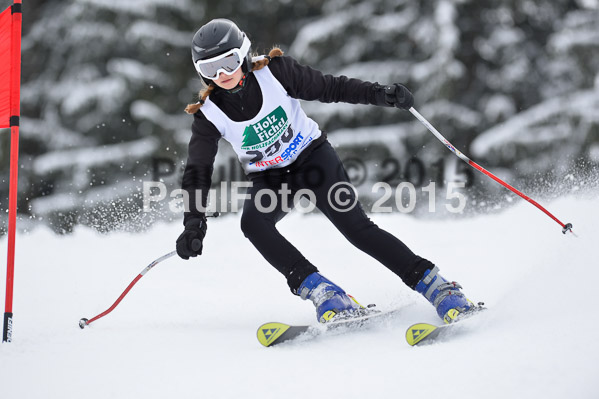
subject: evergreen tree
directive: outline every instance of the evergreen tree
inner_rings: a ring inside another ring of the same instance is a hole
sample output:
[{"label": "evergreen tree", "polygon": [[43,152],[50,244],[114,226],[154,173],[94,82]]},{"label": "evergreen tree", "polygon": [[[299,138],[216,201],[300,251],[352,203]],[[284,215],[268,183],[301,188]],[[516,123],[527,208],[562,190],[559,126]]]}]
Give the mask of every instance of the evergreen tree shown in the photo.
[{"label": "evergreen tree", "polygon": [[[181,112],[187,103],[195,101],[201,83],[191,64],[189,47],[192,35],[204,22],[216,17],[230,18],[249,34],[255,53],[265,53],[273,45],[279,45],[302,62],[328,73],[384,83],[403,82],[415,92],[416,107],[459,148],[515,180],[541,176],[548,181],[559,181],[582,161],[587,171],[599,163],[599,129],[597,119],[599,77],[599,17],[597,0],[420,0],[349,0],[309,1],[261,0],[237,3],[187,0],[151,0],[120,2],[101,0],[50,0],[23,4],[21,161],[19,195],[20,227],[42,219],[59,232],[68,232],[79,222],[105,231],[115,228],[141,229],[156,218],[180,218],[163,205],[152,213],[142,213],[142,182],[162,180],[170,191],[178,187],[190,132],[191,117]],[[374,170],[373,180],[405,179],[425,184],[428,179],[454,179],[448,173],[470,181],[473,175],[448,163],[453,157],[407,112],[379,107],[307,103],[304,108],[332,137],[344,159],[358,159]],[[233,155],[225,145],[217,160],[214,181],[242,178]],[[0,178],[7,183],[9,136],[0,135]],[[2,208],[7,208],[8,185],[0,187]],[[492,194],[492,184],[477,185]]]}]

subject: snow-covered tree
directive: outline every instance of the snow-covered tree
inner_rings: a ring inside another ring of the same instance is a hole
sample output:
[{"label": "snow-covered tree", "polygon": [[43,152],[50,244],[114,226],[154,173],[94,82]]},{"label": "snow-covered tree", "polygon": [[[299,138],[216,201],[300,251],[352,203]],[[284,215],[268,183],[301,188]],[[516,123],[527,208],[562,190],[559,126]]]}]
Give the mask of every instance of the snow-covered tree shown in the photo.
[{"label": "snow-covered tree", "polygon": [[[599,85],[599,5],[597,0],[341,0],[294,2],[286,0],[261,0],[237,3],[187,0],[135,0],[124,2],[101,0],[49,0],[35,4],[24,1],[22,88],[21,155],[19,209],[24,219],[45,220],[58,231],[68,231],[78,222],[106,229],[129,227],[136,229],[152,222],[155,217],[179,218],[169,211],[147,214],[140,211],[142,182],[160,179],[171,189],[178,188],[192,119],[181,111],[202,86],[190,62],[189,40],[201,24],[216,16],[235,20],[249,35],[255,51],[262,53],[276,44],[301,61],[325,72],[384,83],[403,82],[415,92],[416,108],[446,135],[457,147],[512,180],[540,177],[562,181],[581,161],[589,171],[599,163],[599,129],[596,115]],[[377,107],[307,103],[306,110],[330,135],[345,160],[358,159],[373,171],[371,179],[420,181],[452,179],[472,181],[472,176],[407,112]],[[226,145],[218,158],[214,181],[242,178]],[[0,135],[0,180],[8,181],[8,134]],[[6,208],[7,186],[0,187],[2,207]],[[489,193],[493,184],[477,184]],[[348,166],[351,175],[360,172]]]},{"label": "snow-covered tree", "polygon": [[[323,16],[300,29],[291,49],[295,56],[330,73],[339,73],[381,83],[404,82],[413,90],[416,100],[415,106],[459,148],[495,168],[506,178],[530,178],[534,175],[569,175],[574,163],[586,160],[591,169],[597,162],[598,145],[596,112],[598,57],[599,13],[596,1],[546,0],[508,1],[480,0],[376,1],[332,0],[323,9]],[[395,157],[414,155],[430,164],[440,157],[453,157],[407,113],[359,106],[339,105],[332,107],[306,106],[326,128],[333,131],[342,126],[391,124],[390,129],[396,131]],[[372,144],[377,146],[380,141],[391,142],[386,129],[380,129],[381,137],[371,134]],[[373,160],[380,157],[378,153],[372,155]]]},{"label": "snow-covered tree", "polygon": [[[278,12],[284,13],[281,21],[291,21],[287,26],[292,27],[294,14],[307,15],[314,7],[266,0],[235,6],[229,2],[181,0],[136,0],[124,2],[101,0],[51,0],[35,5],[24,2],[22,89],[20,212],[36,219],[45,219],[58,231],[69,231],[76,222],[91,224],[102,230],[118,227],[137,228],[154,220],[156,214],[140,214],[142,181],[164,180],[172,190],[177,187],[190,133],[191,117],[182,112],[186,104],[192,102],[201,85],[191,63],[190,46],[192,35],[202,24],[215,17],[225,17],[237,20],[252,33],[256,49],[263,49],[273,44],[280,28],[274,23]],[[8,159],[8,143],[4,135],[1,149],[3,158]],[[288,41],[294,31],[290,29],[277,36]],[[2,179],[7,181],[8,165],[2,165]],[[181,217],[165,211],[164,217]]]}]

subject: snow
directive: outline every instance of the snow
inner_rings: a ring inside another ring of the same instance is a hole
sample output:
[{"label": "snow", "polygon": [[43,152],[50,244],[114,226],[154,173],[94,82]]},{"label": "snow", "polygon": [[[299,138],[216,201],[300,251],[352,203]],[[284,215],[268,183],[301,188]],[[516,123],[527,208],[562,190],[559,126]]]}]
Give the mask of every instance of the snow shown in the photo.
[{"label": "snow", "polygon": [[184,32],[152,22],[144,21],[133,23],[125,34],[125,38],[129,41],[147,43],[160,42],[177,47],[188,48],[191,42],[192,32]]},{"label": "snow", "polygon": [[[339,33],[340,29],[353,23],[359,23],[363,15],[371,14],[373,7],[369,3],[365,3],[352,7],[346,9],[337,11],[332,15],[328,15],[318,20],[304,25],[297,35],[291,46],[293,55],[308,64],[317,62],[317,54],[310,50],[313,43],[322,40]],[[345,55],[345,51],[341,51],[340,54]]]},{"label": "snow", "polygon": [[131,104],[130,111],[133,118],[139,121],[148,120],[166,130],[176,127],[186,130],[185,141],[186,145],[189,141],[190,131],[189,127],[190,121],[190,117],[182,112],[178,115],[173,116],[164,112],[164,110],[157,105],[151,102],[143,100],[136,100]]},{"label": "snow", "polygon": [[385,61],[370,61],[354,63],[339,69],[338,75],[344,75],[349,77],[353,77],[372,82],[381,82],[383,85],[403,78],[403,80],[407,79],[408,73],[413,63],[399,60],[387,60]]},{"label": "snow", "polygon": [[583,7],[590,9],[599,9],[599,0],[578,0],[578,3]]},{"label": "snow", "polygon": [[471,148],[472,154],[478,157],[491,157],[493,153],[498,151],[507,144],[518,142],[536,142],[543,141],[548,142],[562,138],[566,135],[570,135],[571,140],[582,140],[587,132],[582,129],[575,131],[569,131],[566,126],[556,126],[552,128],[545,126],[534,126],[550,122],[559,109],[567,115],[579,118],[583,121],[590,123],[596,122],[598,117],[594,110],[599,100],[599,90],[588,90],[574,93],[561,98],[552,98],[532,107],[527,110],[516,115],[504,123],[498,125],[480,134],[473,142]]},{"label": "snow", "polygon": [[96,42],[101,40],[106,43],[110,43],[118,38],[118,32],[113,24],[98,22],[91,22],[84,24],[76,24],[69,30],[65,39],[70,43],[82,43],[96,41]]},{"label": "snow", "polygon": [[158,85],[167,85],[172,84],[172,79],[166,74],[155,67],[146,65],[143,63],[133,59],[115,58],[117,59],[111,59],[107,64],[107,71],[111,74],[119,74],[126,78],[128,81],[137,82],[146,82]]},{"label": "snow", "polygon": [[[109,211],[111,217],[118,219],[124,219],[128,216],[124,210],[115,206],[115,202],[139,203],[142,195],[143,184],[140,182],[118,182],[108,186],[98,186],[82,192],[68,192],[47,196],[37,197],[30,202],[30,211],[39,218],[51,217],[55,213],[62,213],[73,212],[77,210],[82,210],[87,218],[98,216],[96,215],[102,211],[97,210],[93,210],[94,205],[103,204],[111,204],[114,208]],[[78,169],[75,173],[79,175],[73,180],[78,184],[77,188],[81,188],[89,183],[89,177],[85,171]],[[103,226],[93,225],[100,229],[107,227],[106,219],[102,218],[99,222]],[[131,222],[141,222],[141,216],[138,220],[132,220]]]},{"label": "snow", "polygon": [[553,36],[550,45],[555,50],[559,52],[564,52],[569,50],[574,47],[578,46],[585,48],[593,46],[596,47],[599,42],[599,32],[595,32],[590,30],[586,31],[578,31],[574,34],[570,31],[561,32]]},{"label": "snow", "polygon": [[374,36],[387,37],[392,33],[401,33],[409,29],[411,24],[418,18],[416,7],[407,7],[401,12],[394,12],[384,13],[381,15],[372,15],[372,17],[368,19],[367,23],[369,28]]},{"label": "snow", "polygon": [[457,128],[466,129],[478,126],[481,122],[481,115],[478,113],[458,104],[445,100],[436,100],[438,101],[433,101],[422,106],[422,111],[426,113],[427,118],[431,119],[442,116],[451,119]]},{"label": "snow", "polygon": [[435,10],[434,16],[439,28],[439,32],[440,36],[439,43],[441,50],[446,53],[446,56],[451,56],[451,54],[457,47],[459,43],[459,38],[460,34],[455,25],[456,14],[456,10],[452,2],[445,0],[441,0]]},{"label": "snow", "polygon": [[599,163],[599,144],[593,144],[589,149],[588,151],[589,155],[589,159],[593,162]]},{"label": "snow", "polygon": [[491,61],[498,57],[498,53],[504,49],[514,46],[525,40],[525,34],[520,29],[506,26],[500,26],[492,32],[488,39],[481,39],[476,41],[475,46],[481,56],[486,59]]},{"label": "snow", "polygon": [[52,94],[55,98],[61,98],[62,102],[61,109],[65,115],[72,115],[81,112],[87,108],[93,107],[104,112],[116,112],[124,106],[122,100],[127,90],[126,82],[118,77],[108,77],[102,79],[91,81],[78,81],[80,82],[67,81],[58,85],[53,89]]},{"label": "snow", "polygon": [[130,0],[126,2],[116,2],[109,0],[77,0],[81,3],[89,7],[103,8],[111,11],[123,13],[129,13],[135,15],[139,15],[152,17],[155,16],[156,9],[161,8],[170,8],[184,10],[189,8],[189,0]]},{"label": "snow", "polygon": [[490,97],[486,102],[484,106],[484,114],[487,119],[491,121],[496,121],[502,118],[504,119],[513,115],[516,113],[516,108],[514,103],[512,99],[507,96],[499,94],[495,94]]},{"label": "snow", "polygon": [[41,175],[67,168],[74,168],[85,170],[93,166],[100,165],[104,165],[108,163],[118,163],[128,158],[133,158],[137,159],[150,154],[155,151],[158,145],[158,141],[154,138],[150,137],[116,145],[108,145],[100,148],[96,147],[90,148],[81,148],[70,150],[58,151],[47,153],[36,158],[33,164],[33,169],[36,173]]},{"label": "snow", "polygon": [[[411,323],[438,321],[431,306],[378,263],[351,246],[322,216],[291,214],[279,224],[280,230],[328,276],[365,303],[375,302],[383,309],[402,307],[401,318],[369,330],[265,349],[255,339],[256,328],[262,323],[275,320],[297,323],[315,323],[313,305],[290,294],[283,278],[263,260],[239,230],[239,214],[210,220],[204,255],[187,263],[177,258],[165,260],[145,275],[113,312],[81,331],[77,325],[80,317],[90,318],[108,308],[137,274],[153,260],[173,250],[175,240],[181,229],[180,223],[158,224],[143,234],[114,233],[102,235],[78,226],[72,235],[58,236],[43,228],[17,237],[13,343],[0,345],[0,382],[4,397],[117,398],[298,398],[313,397],[372,398],[437,396],[441,392],[461,398],[549,397],[596,398],[594,379],[598,371],[599,342],[592,337],[597,328],[595,282],[599,277],[595,263],[599,218],[596,193],[579,198],[567,197],[544,205],[564,221],[573,222],[578,238],[562,235],[558,225],[524,201],[504,212],[448,222],[419,220],[400,214],[376,214],[371,217],[383,228],[403,239],[413,250],[439,264],[442,274],[461,283],[471,300],[485,300],[489,310],[470,322],[465,333],[448,342],[425,347],[410,348],[404,341],[404,331]],[[0,251],[7,251],[4,238]]]},{"label": "snow", "polygon": [[328,135],[329,140],[336,146],[359,146],[368,143],[369,145],[376,144],[383,144],[388,146],[389,150],[397,156],[403,155],[406,150],[401,140],[408,136],[406,126],[406,124],[399,124],[382,126],[373,126],[355,129],[338,129]]},{"label": "snow", "polygon": [[89,146],[93,145],[93,140],[87,137],[81,135],[74,131],[70,130],[59,124],[39,119],[34,119],[23,116],[21,116],[21,123],[20,137],[24,138],[33,139],[48,134],[48,132],[52,132],[52,140],[48,142],[49,149],[66,149],[78,146]]}]

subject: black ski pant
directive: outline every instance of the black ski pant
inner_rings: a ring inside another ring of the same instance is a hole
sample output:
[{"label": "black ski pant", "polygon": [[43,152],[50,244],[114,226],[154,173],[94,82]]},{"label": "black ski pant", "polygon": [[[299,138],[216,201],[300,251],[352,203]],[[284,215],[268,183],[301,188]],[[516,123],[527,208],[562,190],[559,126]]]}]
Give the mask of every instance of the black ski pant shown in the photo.
[{"label": "black ski pant", "polygon": [[[435,267],[431,262],[416,255],[401,241],[372,222],[356,200],[355,193],[349,187],[349,178],[337,154],[327,140],[314,149],[300,165],[294,165],[278,174],[261,174],[252,179],[252,185],[246,193],[250,196],[245,200],[241,222],[241,227],[244,234],[271,265],[284,275],[292,292],[297,294],[297,290],[305,278],[318,269],[312,264],[277,230],[276,225],[288,212],[293,206],[293,198],[299,190],[308,190],[316,206],[354,246],[373,257],[397,275],[412,289],[420,280],[426,270]],[[315,239],[327,239],[328,237],[315,237]],[[302,191],[298,196],[307,192]]]}]

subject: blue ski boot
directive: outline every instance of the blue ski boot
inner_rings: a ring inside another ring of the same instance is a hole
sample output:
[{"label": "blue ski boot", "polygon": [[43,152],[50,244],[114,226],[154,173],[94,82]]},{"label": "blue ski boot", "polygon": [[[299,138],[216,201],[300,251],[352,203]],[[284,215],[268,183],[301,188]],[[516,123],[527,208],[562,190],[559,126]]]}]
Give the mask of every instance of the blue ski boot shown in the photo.
[{"label": "blue ski boot", "polygon": [[324,323],[331,321],[334,317],[336,319],[346,316],[351,316],[359,311],[363,307],[352,297],[346,294],[344,290],[317,272],[314,272],[307,277],[300,286],[298,290],[299,296],[304,300],[308,299],[312,301],[316,308],[317,318],[319,322]]},{"label": "blue ski boot", "polygon": [[460,290],[462,286],[455,282],[449,282],[438,274],[438,269],[436,266],[431,270],[427,270],[424,275],[421,281],[416,285],[415,290],[423,295],[430,303],[434,305],[439,316],[448,324],[456,321],[459,315],[463,315],[467,313],[477,311],[478,307],[468,299],[464,295]]}]

